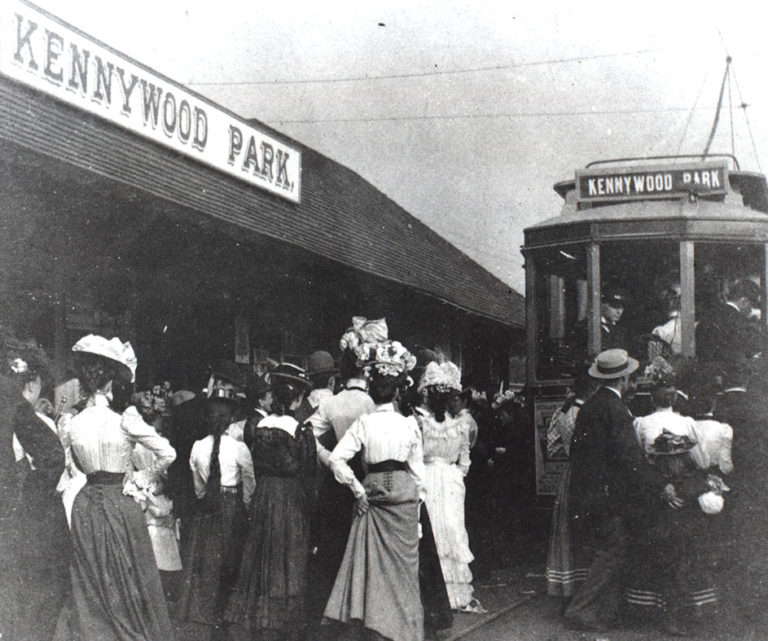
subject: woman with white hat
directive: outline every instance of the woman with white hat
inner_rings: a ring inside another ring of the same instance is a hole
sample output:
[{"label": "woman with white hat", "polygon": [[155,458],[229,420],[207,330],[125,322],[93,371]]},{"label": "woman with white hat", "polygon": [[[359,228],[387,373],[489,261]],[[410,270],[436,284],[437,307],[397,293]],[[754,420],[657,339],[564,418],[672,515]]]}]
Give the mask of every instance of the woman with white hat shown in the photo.
[{"label": "woman with white hat", "polygon": [[[302,367],[282,362],[269,375],[273,390],[272,413],[264,418],[256,416],[249,418],[245,431],[252,435],[251,451],[256,479],[256,484],[250,508],[250,522],[237,581],[223,618],[232,625],[229,638],[238,639],[244,638],[262,641],[304,641],[307,623],[307,570],[309,543],[309,512],[316,471],[316,448],[313,433],[309,426],[299,424],[293,415],[312,385]],[[253,421],[258,425],[252,430]]]},{"label": "woman with white hat", "polygon": [[422,430],[425,470],[426,504],[433,530],[438,554],[451,608],[467,612],[483,612],[482,608],[477,600],[473,598],[472,575],[469,564],[474,558],[470,550],[464,519],[465,488],[464,479],[470,467],[469,425],[465,422],[457,420],[448,414],[447,409],[452,396],[461,393],[461,371],[453,362],[428,362],[419,382],[418,389],[424,400],[425,411],[418,407],[414,415]]},{"label": "woman with white hat", "polygon": [[112,384],[119,377],[131,383],[134,379],[136,360],[131,345],[116,338],[109,339],[89,334],[74,345],[82,388],[89,394],[85,409],[72,419],[70,429],[72,454],[77,464],[87,476],[87,482],[74,501],[71,526],[73,557],[70,575],[72,586],[71,599],[59,617],[55,637],[56,641],[70,641],[74,639],[98,639],[102,641],[125,641],[173,639],[173,632],[153,551],[142,510],[134,500],[123,493],[123,480],[132,468],[131,455],[136,443],[140,443],[156,455],[152,469],[135,474],[144,475],[158,473],[166,469],[175,458],[175,453],[169,442],[143,421],[135,407],[131,407],[121,416],[110,408]]}]

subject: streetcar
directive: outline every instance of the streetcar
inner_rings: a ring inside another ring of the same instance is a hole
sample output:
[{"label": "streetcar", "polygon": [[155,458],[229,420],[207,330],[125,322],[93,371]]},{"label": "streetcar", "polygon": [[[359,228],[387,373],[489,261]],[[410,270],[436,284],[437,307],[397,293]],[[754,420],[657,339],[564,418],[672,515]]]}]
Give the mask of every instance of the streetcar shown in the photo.
[{"label": "streetcar", "polygon": [[[546,457],[546,428],[550,418],[566,397],[577,365],[609,347],[623,347],[641,362],[641,370],[658,355],[682,362],[696,359],[696,324],[713,300],[723,300],[735,283],[749,281],[760,294],[752,311],[754,322],[763,328],[768,320],[766,308],[768,279],[768,186],[764,175],[741,170],[735,155],[726,154],[701,156],[663,156],[601,160],[577,170],[573,177],[553,185],[563,202],[560,214],[524,230],[526,289],[526,392],[535,438],[537,496],[555,495],[564,461]],[[619,321],[606,317],[607,303],[621,309]]]}]

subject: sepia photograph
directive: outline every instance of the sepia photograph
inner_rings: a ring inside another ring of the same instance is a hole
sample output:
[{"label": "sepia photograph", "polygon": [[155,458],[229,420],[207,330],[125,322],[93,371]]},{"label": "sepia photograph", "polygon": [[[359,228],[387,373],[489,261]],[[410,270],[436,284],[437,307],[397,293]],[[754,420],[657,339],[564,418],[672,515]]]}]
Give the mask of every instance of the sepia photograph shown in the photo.
[{"label": "sepia photograph", "polygon": [[760,641],[768,638],[768,187],[761,162],[768,162],[768,10],[755,2],[448,1],[328,2],[0,0],[0,641],[670,641]]}]

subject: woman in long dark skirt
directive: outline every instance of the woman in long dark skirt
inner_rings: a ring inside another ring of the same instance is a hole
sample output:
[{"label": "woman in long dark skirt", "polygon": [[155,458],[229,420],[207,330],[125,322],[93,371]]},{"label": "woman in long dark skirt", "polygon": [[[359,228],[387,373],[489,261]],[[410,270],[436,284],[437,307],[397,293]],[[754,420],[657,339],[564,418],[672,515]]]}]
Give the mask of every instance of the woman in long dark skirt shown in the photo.
[{"label": "woman in long dark skirt", "polygon": [[89,395],[86,408],[71,420],[70,434],[72,453],[77,464],[87,476],[87,483],[74,499],[71,528],[73,552],[71,571],[72,597],[58,619],[55,641],[155,641],[174,638],[161,583],[142,510],[132,498],[123,494],[123,479],[132,468],[131,454],[137,441],[156,455],[152,468],[136,474],[147,475],[163,472],[176,456],[168,441],[142,420],[135,408],[129,408],[122,417],[110,408],[109,403],[113,381],[119,376],[132,381],[136,363],[131,345],[116,338],[109,340],[89,334],[72,347],[78,359],[81,384]]},{"label": "woman in long dark skirt", "polygon": [[22,500],[16,524],[19,528],[18,546],[19,562],[18,602],[19,607],[15,630],[8,636],[19,641],[46,641],[52,637],[58,615],[69,592],[70,537],[63,505],[56,490],[65,465],[65,455],[53,419],[33,407],[39,402],[44,379],[48,373],[44,354],[34,346],[14,350],[15,359],[10,360],[10,376],[20,390],[14,416],[14,435],[21,448],[22,465],[27,468],[22,489]]},{"label": "woman in long dark skirt", "polygon": [[302,641],[306,635],[307,617],[307,568],[309,549],[309,525],[310,499],[316,474],[316,447],[312,429],[307,426],[300,426],[291,414],[300,404],[309,388],[309,382],[303,369],[285,362],[272,371],[273,395],[272,414],[262,419],[253,416],[249,421],[259,421],[255,428],[249,423],[245,430],[253,435],[251,450],[256,478],[256,486],[251,504],[249,531],[244,548],[239,576],[225,613],[225,618],[231,625],[229,638],[265,641]]},{"label": "woman in long dark skirt", "polygon": [[189,463],[192,470],[197,502],[197,508],[189,530],[189,542],[183,561],[183,579],[177,619],[207,626],[204,632],[210,635],[222,626],[222,614],[237,577],[244,539],[247,529],[246,506],[250,501],[254,488],[253,464],[247,446],[224,433],[232,421],[235,402],[226,386],[218,387],[214,385],[206,404],[206,418],[211,434],[193,444]]}]

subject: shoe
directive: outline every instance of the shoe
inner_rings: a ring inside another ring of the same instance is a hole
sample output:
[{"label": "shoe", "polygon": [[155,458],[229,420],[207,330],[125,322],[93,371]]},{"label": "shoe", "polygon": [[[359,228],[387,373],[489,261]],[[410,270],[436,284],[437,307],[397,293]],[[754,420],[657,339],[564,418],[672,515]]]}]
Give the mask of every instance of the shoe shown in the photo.
[{"label": "shoe", "polygon": [[457,608],[455,609],[459,612],[466,613],[481,614],[485,614],[488,612],[480,603],[476,598],[473,598],[468,605]]}]

